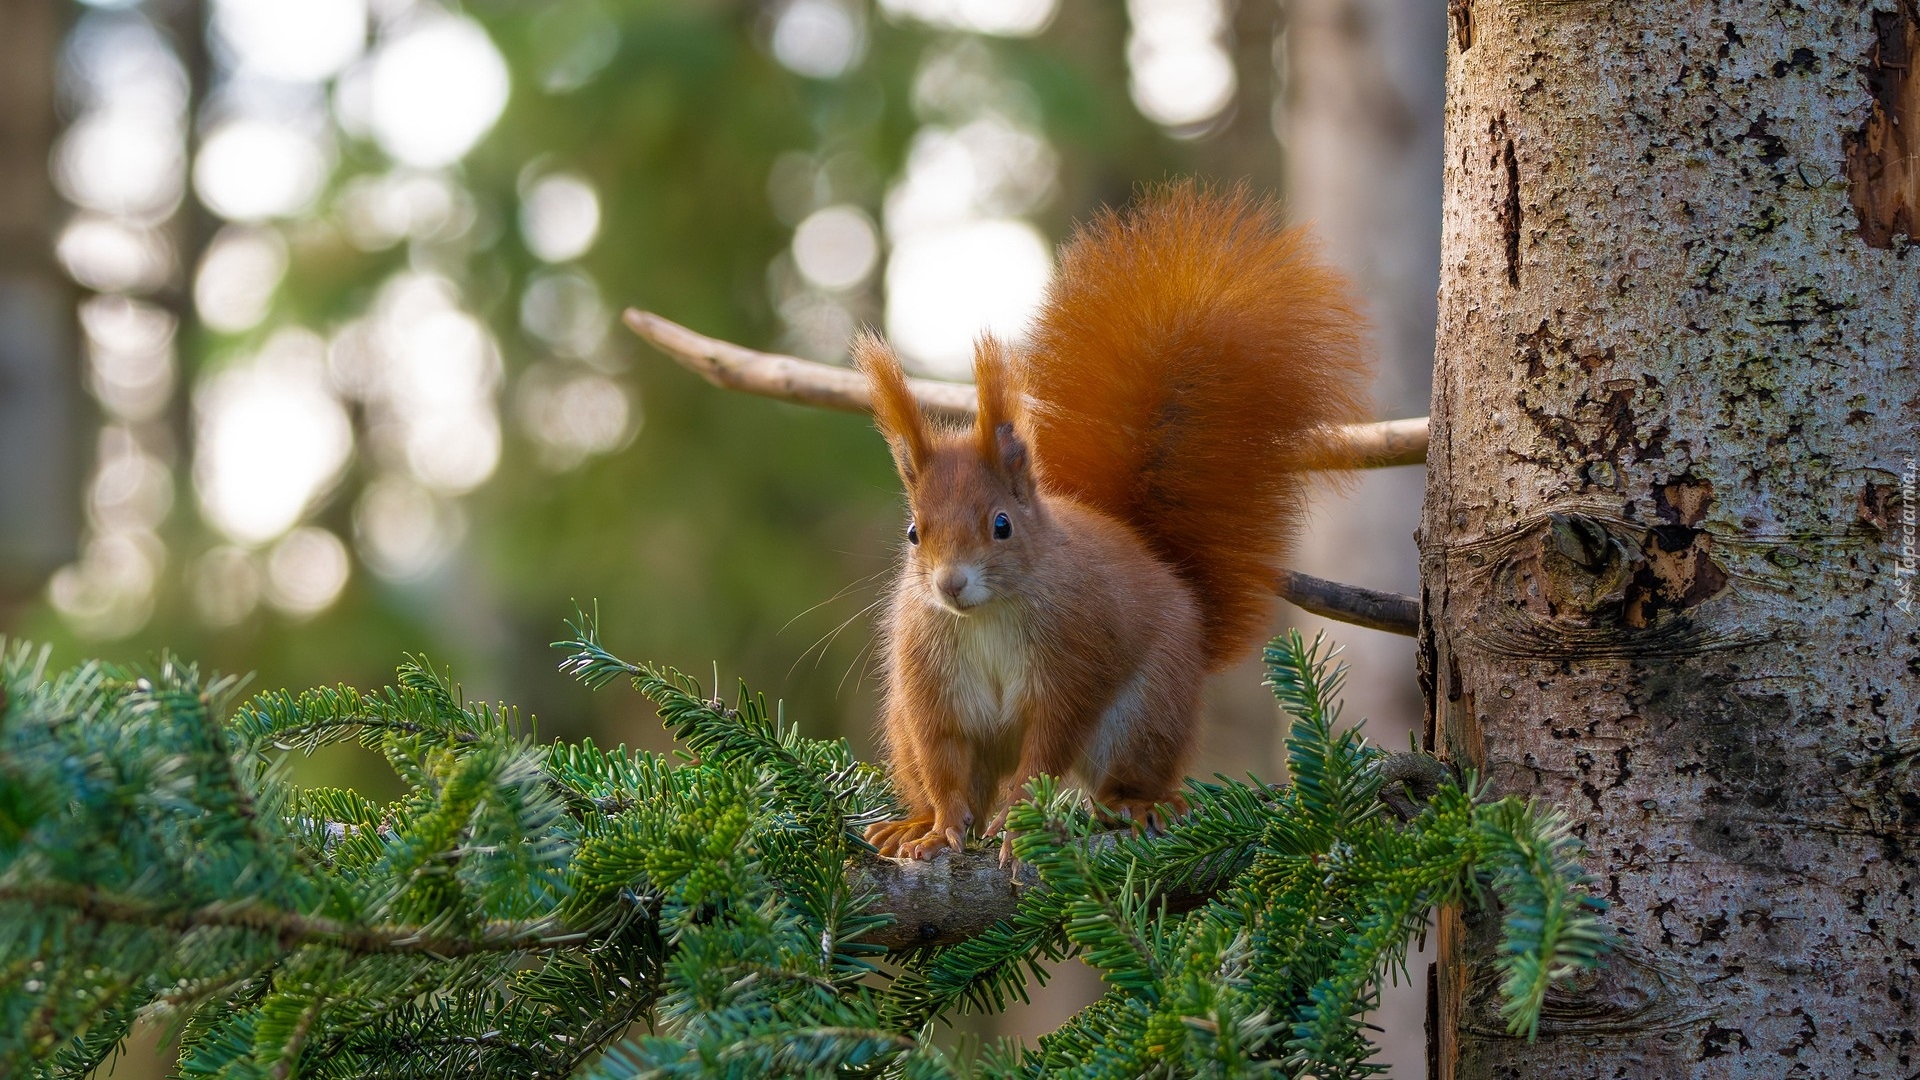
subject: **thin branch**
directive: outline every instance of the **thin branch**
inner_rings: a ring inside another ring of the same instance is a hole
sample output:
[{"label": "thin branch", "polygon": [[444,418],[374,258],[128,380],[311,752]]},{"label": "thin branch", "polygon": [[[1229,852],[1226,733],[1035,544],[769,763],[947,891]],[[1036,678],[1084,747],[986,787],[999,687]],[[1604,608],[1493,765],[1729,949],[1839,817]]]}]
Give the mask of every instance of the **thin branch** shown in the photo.
[{"label": "thin branch", "polygon": [[0,901],[71,909],[90,922],[128,924],[183,932],[203,927],[258,931],[276,935],[285,948],[318,944],[358,954],[415,953],[452,957],[487,952],[534,950],[579,943],[590,939],[586,933],[560,931],[550,919],[523,923],[500,921],[485,923],[475,936],[457,936],[402,924],[356,925],[322,917],[304,915],[253,902],[207,904],[196,908],[172,908],[120,896],[99,889],[66,884],[0,885]]},{"label": "thin branch", "polygon": [[[629,309],[623,315],[626,326],[682,365],[717,386],[799,404],[850,412],[866,412],[871,409],[866,379],[854,370],[778,354],[765,353],[702,335],[651,312]],[[932,415],[951,420],[972,419],[977,405],[972,385],[911,378],[908,384],[923,407]]]},{"label": "thin branch", "polygon": [[1305,610],[1332,620],[1405,636],[1418,636],[1419,602],[1415,597],[1375,590],[1317,578],[1289,570],[1282,570],[1276,582],[1275,591],[1282,598]]},{"label": "thin branch", "polygon": [[[865,379],[853,370],[782,355],[765,353],[701,335],[653,313],[628,308],[623,318],[630,329],[684,366],[715,385],[785,401],[845,411],[865,412],[871,404]],[[1417,635],[1418,603],[1411,597],[1361,588],[1285,570],[1276,584],[1277,594],[1304,609],[1333,620],[1407,636]],[[1424,417],[1347,427],[1355,457],[1365,468],[1424,463],[1427,444],[1427,423]],[[908,380],[917,399],[932,414],[953,419],[971,419],[975,409],[975,392],[971,385],[918,379]]]},{"label": "thin branch", "polygon": [[282,1050],[281,1058],[276,1064],[272,1074],[275,1080],[285,1080],[296,1073],[298,1059],[326,1000],[325,995],[317,995],[305,1008]]},{"label": "thin branch", "polygon": [[[683,366],[717,386],[799,404],[852,412],[867,412],[871,407],[865,378],[851,369],[756,350],[705,336],[651,312],[629,308],[622,317],[628,328]],[[1422,417],[1346,426],[1342,431],[1357,467],[1368,468],[1424,464],[1428,445],[1428,420]],[[908,380],[916,398],[931,415],[954,420],[971,420],[977,405],[972,385],[924,379]]]}]

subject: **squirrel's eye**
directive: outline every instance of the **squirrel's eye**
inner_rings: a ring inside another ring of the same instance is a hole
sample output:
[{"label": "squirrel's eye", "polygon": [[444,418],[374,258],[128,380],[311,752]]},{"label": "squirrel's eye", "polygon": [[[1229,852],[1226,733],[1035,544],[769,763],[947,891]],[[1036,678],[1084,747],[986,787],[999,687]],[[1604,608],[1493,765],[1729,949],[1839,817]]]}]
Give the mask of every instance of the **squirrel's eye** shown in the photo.
[{"label": "squirrel's eye", "polygon": [[910,522],[906,534],[909,543],[915,545],[919,544],[919,534],[917,528],[917,523]]},{"label": "squirrel's eye", "polygon": [[1005,512],[996,513],[993,523],[993,538],[998,539],[1008,539],[1012,532],[1010,519]]}]

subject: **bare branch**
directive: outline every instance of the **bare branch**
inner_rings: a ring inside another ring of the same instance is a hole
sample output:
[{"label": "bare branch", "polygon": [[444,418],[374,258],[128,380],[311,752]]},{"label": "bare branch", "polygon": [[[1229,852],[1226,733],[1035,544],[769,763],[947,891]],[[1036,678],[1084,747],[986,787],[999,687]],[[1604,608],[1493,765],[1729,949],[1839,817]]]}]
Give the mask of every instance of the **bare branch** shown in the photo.
[{"label": "bare branch", "polygon": [[1415,417],[1347,426],[1343,429],[1356,468],[1379,468],[1426,464],[1429,439],[1428,417]]},{"label": "bare branch", "polygon": [[[868,412],[870,403],[865,379],[851,369],[755,350],[705,336],[653,313],[630,308],[623,314],[625,324],[637,335],[716,386],[790,402],[850,412]],[[1346,426],[1343,432],[1356,467],[1368,468],[1424,464],[1428,442],[1426,417]],[[971,420],[977,405],[972,385],[914,378],[908,382],[916,398],[930,414],[954,420]]]},{"label": "bare branch", "polygon": [[[651,312],[629,309],[622,316],[627,327],[685,367],[717,386],[799,404],[851,412],[866,412],[871,409],[866,379],[854,370],[778,354],[765,353],[702,335]],[[948,419],[971,419],[977,405],[972,385],[911,378],[908,385],[928,413]]]},{"label": "bare branch", "polygon": [[1405,636],[1418,636],[1419,602],[1415,597],[1374,590],[1318,578],[1284,569],[1276,582],[1276,592],[1282,598],[1305,610],[1332,620]]},{"label": "bare branch", "polygon": [[85,886],[55,883],[0,886],[0,901],[69,909],[92,922],[129,924],[182,932],[202,928],[223,928],[275,934],[286,949],[315,943],[359,954],[420,953],[449,957],[488,952],[548,949],[585,942],[588,934],[568,931],[549,919],[523,923],[496,921],[483,924],[472,937],[417,926],[393,924],[358,925],[318,916],[303,915],[255,902],[212,903],[193,908],[167,907]]},{"label": "bare branch", "polygon": [[[758,351],[704,336],[660,316],[629,308],[623,318],[630,329],[684,366],[715,385],[781,400],[844,411],[867,411],[870,403],[865,379],[854,370]],[[1304,609],[1332,620],[1408,636],[1417,634],[1418,603],[1411,597],[1365,589],[1285,570],[1276,585],[1277,594]],[[1365,467],[1423,463],[1428,443],[1425,417],[1351,426],[1346,429],[1354,459]],[[976,404],[972,385],[920,379],[908,380],[916,397],[930,413],[953,419],[971,419]]]}]

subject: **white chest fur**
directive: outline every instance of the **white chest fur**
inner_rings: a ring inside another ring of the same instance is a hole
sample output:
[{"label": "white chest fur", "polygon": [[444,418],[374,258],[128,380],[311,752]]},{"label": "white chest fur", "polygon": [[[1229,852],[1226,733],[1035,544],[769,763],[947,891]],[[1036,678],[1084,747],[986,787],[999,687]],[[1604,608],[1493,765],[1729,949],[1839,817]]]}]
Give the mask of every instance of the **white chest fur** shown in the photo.
[{"label": "white chest fur", "polygon": [[947,682],[952,706],[964,729],[979,735],[999,734],[1018,722],[1025,700],[1032,691],[1035,674],[1030,665],[1031,651],[1026,628],[1010,610],[984,610],[954,620],[953,669]]}]

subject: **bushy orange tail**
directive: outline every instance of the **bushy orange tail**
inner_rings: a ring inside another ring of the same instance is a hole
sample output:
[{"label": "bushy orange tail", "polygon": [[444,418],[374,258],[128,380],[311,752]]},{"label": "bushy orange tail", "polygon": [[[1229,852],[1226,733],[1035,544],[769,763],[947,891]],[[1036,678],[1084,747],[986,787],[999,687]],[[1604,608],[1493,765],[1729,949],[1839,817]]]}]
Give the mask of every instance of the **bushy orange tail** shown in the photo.
[{"label": "bushy orange tail", "polygon": [[1230,663],[1267,633],[1276,575],[1298,532],[1310,470],[1336,464],[1340,449],[1329,428],[1366,418],[1368,370],[1363,322],[1342,276],[1318,262],[1304,230],[1285,228],[1279,207],[1238,187],[1223,194],[1186,181],[1156,189],[1124,212],[1103,211],[1062,249],[1061,266],[1040,314],[1022,375],[1032,456],[1047,489],[1079,499],[1128,523],[1191,584],[1204,612],[1209,667]]}]

